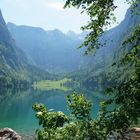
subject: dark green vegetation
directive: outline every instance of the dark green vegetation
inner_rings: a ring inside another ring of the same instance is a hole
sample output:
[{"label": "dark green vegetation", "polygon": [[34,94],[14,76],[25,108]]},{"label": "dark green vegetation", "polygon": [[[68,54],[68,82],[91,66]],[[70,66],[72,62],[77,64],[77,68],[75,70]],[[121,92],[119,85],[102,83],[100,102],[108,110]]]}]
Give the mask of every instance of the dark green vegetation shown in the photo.
[{"label": "dark green vegetation", "polygon": [[0,12],[0,87],[14,87],[27,88],[33,81],[42,79],[51,78],[51,75],[48,73],[34,66],[30,65],[25,53],[19,48],[16,45],[16,44],[8,30],[2,15],[1,10]]},{"label": "dark green vegetation", "polygon": [[75,92],[71,96],[67,96],[68,107],[71,112],[72,116],[71,117],[67,116],[62,112],[51,112],[47,110],[43,104],[35,104],[34,103],[33,108],[36,112],[36,116],[39,120],[39,124],[43,127],[43,130],[38,130],[36,131],[37,135],[36,139],[39,140],[45,140],[50,139],[48,140],[54,139],[65,140],[63,139],[71,140],[73,139],[78,140],[86,138],[89,139],[93,138],[97,138],[97,136],[95,136],[99,134],[94,133],[93,128],[94,128],[94,124],[92,124],[91,115],[90,117],[91,106],[91,102],[87,101],[82,94],[78,96]]},{"label": "dark green vegetation", "polygon": [[[70,140],[71,139],[82,140],[86,139],[93,140],[91,139],[100,140],[106,140],[109,136],[113,135],[119,139],[124,139],[124,135],[132,125],[137,125],[140,117],[140,52],[140,29],[139,6],[140,0],[132,1],[127,0],[127,2],[132,2],[131,10],[129,9],[128,13],[129,17],[126,24],[121,24],[123,29],[119,31],[119,36],[117,42],[118,47],[115,50],[114,56],[111,61],[110,66],[104,73],[100,73],[100,78],[98,74],[98,76],[101,86],[103,82],[105,90],[111,95],[110,99],[101,103],[101,108],[96,120],[91,119],[90,115],[90,111],[91,103],[84,98],[84,96],[75,94],[75,93],[67,97],[68,104],[68,108],[71,110],[72,118],[68,118],[64,113],[60,112],[50,112],[46,109],[44,105],[38,104],[33,105],[33,109],[37,112],[36,116],[39,120],[39,124],[43,126],[43,130],[37,130],[37,139],[41,140],[54,139],[58,139],[62,140],[66,139]],[[113,12],[115,8],[114,1],[86,0],[66,0],[66,6],[82,7],[84,13],[86,11],[90,17],[90,21],[87,26],[84,27],[84,29],[90,29],[91,33],[86,37],[84,44],[87,47],[86,54],[102,46],[102,35],[104,36],[106,33],[103,34],[103,27],[108,25],[114,18]],[[93,77],[91,71],[89,71],[89,76],[90,80],[86,81],[87,85],[94,83],[95,74]],[[113,108],[107,108],[114,103],[115,107]],[[88,75],[81,74],[81,78]],[[134,12],[138,10],[138,15]],[[108,82],[106,85],[104,83]],[[128,26],[125,28],[126,25]]]},{"label": "dark green vegetation", "polygon": [[[83,44],[82,43],[81,47],[86,47],[86,49],[85,54],[89,53],[95,49],[97,49],[106,44],[106,42],[100,42],[100,38],[103,34],[105,30],[104,29],[109,27],[111,24],[112,23],[116,21],[116,19],[114,15],[114,11],[117,7],[114,2],[114,0],[103,0],[105,1],[97,0],[66,0],[66,2],[64,8],[70,7],[81,8],[81,13],[87,13],[89,17],[90,18],[88,23],[82,27],[83,30],[87,30],[91,32],[86,36],[86,37]],[[132,5],[130,6],[133,8],[132,11],[137,7],[138,7],[140,1],[138,0],[126,0],[127,3]]]}]

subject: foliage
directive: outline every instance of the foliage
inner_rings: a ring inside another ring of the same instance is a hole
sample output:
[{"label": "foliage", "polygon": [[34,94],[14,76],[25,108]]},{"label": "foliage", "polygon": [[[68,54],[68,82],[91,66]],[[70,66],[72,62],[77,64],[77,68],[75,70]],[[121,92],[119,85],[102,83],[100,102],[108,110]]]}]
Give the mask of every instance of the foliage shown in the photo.
[{"label": "foliage", "polygon": [[85,99],[83,95],[79,96],[75,93],[71,95],[72,97],[71,99],[70,96],[67,96],[67,99],[69,110],[73,111],[71,112],[75,117],[77,119],[85,120],[88,119],[89,121],[90,117],[90,113],[91,103]]},{"label": "foliage", "polygon": [[[135,28],[134,30],[123,43],[122,49],[123,48],[124,50],[127,46],[127,50],[128,52],[120,59],[118,60],[114,66],[116,69],[116,71],[114,71],[110,74],[113,79],[115,84],[111,87],[107,89],[107,93],[111,93],[112,97],[111,99],[106,102],[105,101],[105,106],[109,105],[113,103],[117,106],[113,110],[109,111],[106,108],[104,112],[105,113],[104,118],[105,123],[106,121],[107,128],[107,132],[116,132],[120,134],[123,138],[123,136],[131,125],[136,125],[138,122],[139,117],[140,119],[140,107],[139,109],[140,104],[139,100],[140,100],[140,53],[140,24],[138,24]],[[130,71],[125,74],[126,73],[124,73],[126,69]]]},{"label": "foliage", "polygon": [[33,108],[36,112],[36,116],[39,120],[39,124],[43,127],[43,130],[37,130],[36,132],[37,136],[36,139],[39,140],[49,140],[56,139],[63,140],[65,139],[70,140],[74,139],[76,140],[87,139],[92,139],[101,140],[106,139],[106,134],[103,127],[102,126],[102,130],[99,126],[99,124],[101,125],[102,123],[97,122],[92,119],[90,114],[91,108],[91,102],[85,99],[86,98],[82,95],[78,95],[78,94],[74,92],[72,95],[67,96],[68,107],[71,112],[71,117],[65,115],[61,112],[51,112],[47,111],[43,104],[35,104],[34,103]]},{"label": "foliage", "polygon": [[87,37],[86,37],[84,42],[82,46],[84,46],[88,47],[86,52],[85,53],[91,52],[94,49],[92,48],[97,48],[101,45],[98,39],[102,35],[104,26],[106,26],[110,25],[112,21],[115,21],[115,18],[113,12],[116,8],[116,7],[113,0],[103,0],[105,1],[99,0],[67,0],[65,6],[66,7],[68,7],[73,6],[78,8],[80,7],[82,8],[82,12],[86,12],[89,15],[90,19],[90,20],[86,26],[82,27],[83,30],[86,30],[84,29],[91,31]]},{"label": "foliage", "polygon": [[42,104],[35,104],[34,103],[33,108],[37,113],[36,112],[36,116],[39,120],[39,125],[43,125],[41,126],[45,129],[43,131],[39,130],[36,131],[37,135],[37,139],[39,140],[54,139],[56,134],[55,133],[56,129],[63,126],[65,122],[69,121],[68,120],[67,117],[62,113],[64,112],[51,112],[47,111],[44,105]]},{"label": "foliage", "polygon": [[[90,18],[89,23],[81,28],[84,30],[89,30],[90,32],[86,37],[81,47],[85,47],[87,48],[85,52],[85,54],[91,53],[93,51],[97,49],[106,44],[106,41],[101,43],[100,40],[100,38],[104,31],[109,26],[113,23],[116,22],[116,17],[115,19],[114,10],[118,7],[114,5],[115,0],[66,0],[65,6],[64,6],[65,8],[73,6],[74,7],[82,9],[82,13],[84,12],[88,14]],[[126,0],[127,3],[131,4],[133,9],[137,7],[140,1],[140,0]]]},{"label": "foliage", "polygon": [[78,140],[82,140],[86,139],[88,140],[92,139],[99,140],[106,140],[109,136],[114,135],[118,137],[119,138],[123,138],[123,134],[127,131],[129,125],[128,122],[130,123],[126,109],[121,106],[120,107],[113,110],[114,111],[110,111],[106,108],[109,102],[102,102],[101,105],[101,109],[96,119],[92,118],[90,113],[91,109],[91,102],[85,99],[85,97],[74,92],[71,95],[67,96],[68,107],[71,112],[70,116],[65,115],[63,112],[52,112],[46,109],[44,105],[42,104],[35,104],[34,103],[33,108],[36,113],[36,116],[39,120],[39,126],[40,124],[43,128],[37,130],[36,133],[36,140],[54,140],[52,139],[59,140],[66,140],[64,139],[71,140],[73,139]]}]

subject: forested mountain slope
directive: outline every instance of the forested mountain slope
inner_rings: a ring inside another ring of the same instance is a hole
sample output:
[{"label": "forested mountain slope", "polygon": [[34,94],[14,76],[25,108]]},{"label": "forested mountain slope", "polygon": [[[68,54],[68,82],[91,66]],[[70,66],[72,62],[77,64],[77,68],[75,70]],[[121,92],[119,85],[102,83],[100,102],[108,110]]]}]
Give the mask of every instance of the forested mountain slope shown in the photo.
[{"label": "forested mountain slope", "polygon": [[[16,47],[16,44],[7,28],[6,24],[3,18],[1,11],[0,12],[0,85],[3,86],[8,86],[17,85],[20,83],[24,84],[28,84],[32,81],[30,80],[37,79],[43,77],[44,77],[44,75],[48,76],[48,73],[41,70],[40,69],[33,66],[29,65],[28,60],[25,54],[20,48]],[[34,78],[33,76],[34,74]]]},{"label": "forested mountain slope", "polygon": [[1,10],[0,13],[0,78],[1,84],[7,84],[12,78],[16,77],[18,80],[19,76],[17,73],[26,67],[27,63],[26,64],[27,60],[25,56],[21,50],[17,48],[13,39],[8,30],[4,20],[2,16]]}]

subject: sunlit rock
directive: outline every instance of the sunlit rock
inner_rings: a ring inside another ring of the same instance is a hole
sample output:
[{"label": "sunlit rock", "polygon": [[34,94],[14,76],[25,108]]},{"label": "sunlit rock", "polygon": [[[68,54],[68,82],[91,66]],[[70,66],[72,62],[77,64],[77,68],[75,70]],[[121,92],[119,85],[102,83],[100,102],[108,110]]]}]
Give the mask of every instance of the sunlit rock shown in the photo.
[{"label": "sunlit rock", "polygon": [[21,136],[11,129],[9,128],[3,128],[5,129],[0,129],[0,140],[22,140]]}]

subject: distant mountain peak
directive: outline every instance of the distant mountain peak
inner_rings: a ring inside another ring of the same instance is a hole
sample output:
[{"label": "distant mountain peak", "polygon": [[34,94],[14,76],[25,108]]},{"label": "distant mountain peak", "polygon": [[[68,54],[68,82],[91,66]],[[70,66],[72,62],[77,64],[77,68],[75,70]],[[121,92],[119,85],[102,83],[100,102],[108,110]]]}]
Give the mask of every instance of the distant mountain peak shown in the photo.
[{"label": "distant mountain peak", "polygon": [[17,24],[11,23],[13,22],[8,22],[7,25],[10,26],[15,26]]},{"label": "distant mountain peak", "polygon": [[0,11],[0,43],[4,43],[5,45],[5,43],[12,44],[14,43],[10,33],[7,28],[6,24],[3,17],[1,10]]},{"label": "distant mountain peak", "polygon": [[59,29],[55,29],[52,31],[57,32],[61,32]]},{"label": "distant mountain peak", "polygon": [[70,30],[69,30],[66,35],[72,38],[76,37],[77,39],[77,35],[74,31]]},{"label": "distant mountain peak", "polygon": [[0,10],[0,25],[3,26],[1,25],[5,26],[6,25],[2,14],[1,9]]},{"label": "distant mountain peak", "polygon": [[28,29],[33,30],[34,29],[40,32],[45,32],[45,30],[44,29],[40,27],[36,27],[25,25],[18,25],[14,23],[8,22],[7,25],[8,28],[12,28],[13,29],[19,27],[25,30],[30,30]]},{"label": "distant mountain peak", "polygon": [[57,29],[53,29],[55,30],[50,31],[57,35],[63,35],[64,34],[61,30]]},{"label": "distant mountain peak", "polygon": [[2,15],[2,13],[0,8],[0,18]]},{"label": "distant mountain peak", "polygon": [[66,33],[69,34],[76,34],[74,31],[70,30]]}]

